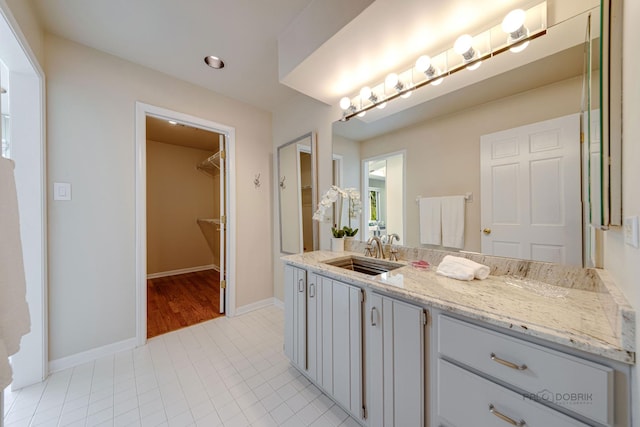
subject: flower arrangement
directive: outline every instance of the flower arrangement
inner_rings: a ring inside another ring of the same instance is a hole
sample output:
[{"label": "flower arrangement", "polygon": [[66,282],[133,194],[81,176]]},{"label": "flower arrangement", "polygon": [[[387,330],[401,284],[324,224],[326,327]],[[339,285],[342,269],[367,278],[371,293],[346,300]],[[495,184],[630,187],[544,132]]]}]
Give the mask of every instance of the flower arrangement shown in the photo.
[{"label": "flower arrangement", "polygon": [[[333,236],[339,238],[346,236],[355,236],[358,229],[351,229],[351,218],[355,218],[361,213],[361,205],[360,192],[354,188],[350,188],[342,189],[337,186],[332,185],[322,198],[316,211],[313,216],[313,220],[321,222],[329,222],[331,218],[326,211],[334,203],[338,203],[338,210],[337,220],[332,229]],[[343,199],[347,199],[348,207],[349,226],[341,227],[341,223]]]}]

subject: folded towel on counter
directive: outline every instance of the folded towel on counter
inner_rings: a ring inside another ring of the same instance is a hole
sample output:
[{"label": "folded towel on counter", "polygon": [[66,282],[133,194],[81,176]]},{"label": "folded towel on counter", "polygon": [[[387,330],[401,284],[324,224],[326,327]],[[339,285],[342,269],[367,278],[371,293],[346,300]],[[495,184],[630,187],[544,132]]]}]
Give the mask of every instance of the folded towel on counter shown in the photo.
[{"label": "folded towel on counter", "polygon": [[464,248],[464,236],[465,214],[465,197],[461,195],[459,196],[451,196],[441,197],[442,236],[442,246],[461,249]]},{"label": "folded towel on counter", "polygon": [[441,206],[440,197],[419,198],[419,214],[420,236],[420,244],[441,245],[442,240],[441,225]]},{"label": "folded towel on counter", "polygon": [[490,268],[486,266],[465,258],[448,255],[443,258],[435,273],[448,277],[456,279],[469,281],[475,279],[473,278],[482,280],[487,278],[490,272]]}]

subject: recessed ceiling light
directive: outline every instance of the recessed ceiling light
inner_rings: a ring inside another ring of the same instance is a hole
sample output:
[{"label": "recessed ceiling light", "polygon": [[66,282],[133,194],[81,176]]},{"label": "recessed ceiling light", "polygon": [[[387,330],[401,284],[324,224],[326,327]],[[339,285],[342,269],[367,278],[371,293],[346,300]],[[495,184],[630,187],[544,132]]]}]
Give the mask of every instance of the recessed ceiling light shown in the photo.
[{"label": "recessed ceiling light", "polygon": [[210,55],[205,57],[204,60],[207,65],[215,69],[220,69],[224,68],[225,65],[223,61],[219,58],[215,56]]},{"label": "recessed ceiling light", "polygon": [[176,121],[172,120],[168,120],[168,123],[172,125],[176,125],[177,123]]}]

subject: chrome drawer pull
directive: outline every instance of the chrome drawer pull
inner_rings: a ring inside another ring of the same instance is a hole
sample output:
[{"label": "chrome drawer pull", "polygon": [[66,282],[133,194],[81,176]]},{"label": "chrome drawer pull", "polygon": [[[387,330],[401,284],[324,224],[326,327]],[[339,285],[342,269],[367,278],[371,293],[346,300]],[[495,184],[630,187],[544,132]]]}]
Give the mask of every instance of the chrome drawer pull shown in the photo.
[{"label": "chrome drawer pull", "polygon": [[527,368],[526,364],[518,365],[516,364],[499,358],[494,354],[496,353],[491,353],[490,356],[491,360],[492,360],[503,365],[516,370],[526,370]]},{"label": "chrome drawer pull", "polygon": [[315,284],[313,283],[310,284],[309,294],[310,298],[314,298],[315,296]]},{"label": "chrome drawer pull", "polygon": [[503,414],[496,410],[493,404],[489,404],[489,411],[494,415],[504,421],[514,426],[521,427],[526,426],[526,422],[524,420],[516,421],[513,419]]},{"label": "chrome drawer pull", "polygon": [[370,316],[371,326],[376,326],[377,324],[375,320],[374,319],[374,310],[376,313],[376,318],[377,316],[377,311],[376,307],[372,307],[371,309]]},{"label": "chrome drawer pull", "polygon": [[298,280],[298,291],[300,292],[304,292],[304,278],[303,280],[302,278]]}]

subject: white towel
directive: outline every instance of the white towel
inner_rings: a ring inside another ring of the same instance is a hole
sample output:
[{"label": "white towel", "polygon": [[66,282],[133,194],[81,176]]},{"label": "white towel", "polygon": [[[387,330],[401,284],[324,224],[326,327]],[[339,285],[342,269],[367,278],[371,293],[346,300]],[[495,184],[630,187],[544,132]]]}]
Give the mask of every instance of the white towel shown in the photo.
[{"label": "white towel", "polygon": [[465,258],[448,255],[443,258],[435,273],[445,276],[460,280],[465,280],[469,281],[475,279],[473,278],[482,280],[487,278],[490,272],[490,268],[486,266]]},{"label": "white towel", "polygon": [[12,379],[12,373],[7,358],[17,352],[19,348],[21,337],[30,331],[30,320],[26,298],[26,287],[20,233],[18,208],[14,174],[14,163],[10,160],[0,157],[0,391],[9,385]]},{"label": "white towel", "polygon": [[449,196],[441,198],[442,232],[442,246],[446,247],[464,249],[464,234],[465,212],[465,201],[464,196]]},{"label": "white towel", "polygon": [[442,240],[441,237],[441,205],[439,197],[419,198],[420,237],[420,244],[441,245]]}]

